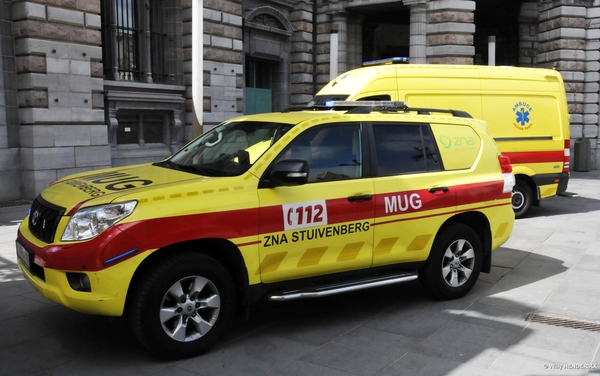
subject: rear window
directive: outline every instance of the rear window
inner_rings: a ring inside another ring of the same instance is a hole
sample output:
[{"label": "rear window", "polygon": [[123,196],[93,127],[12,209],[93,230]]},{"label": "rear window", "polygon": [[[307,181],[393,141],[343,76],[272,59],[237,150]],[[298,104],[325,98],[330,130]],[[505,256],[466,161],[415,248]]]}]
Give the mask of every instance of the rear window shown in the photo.
[{"label": "rear window", "polygon": [[436,171],[441,170],[441,166],[440,159],[429,129],[428,125],[416,124],[380,123],[373,123],[373,129],[375,141],[376,167],[378,176],[386,176],[400,174]]}]

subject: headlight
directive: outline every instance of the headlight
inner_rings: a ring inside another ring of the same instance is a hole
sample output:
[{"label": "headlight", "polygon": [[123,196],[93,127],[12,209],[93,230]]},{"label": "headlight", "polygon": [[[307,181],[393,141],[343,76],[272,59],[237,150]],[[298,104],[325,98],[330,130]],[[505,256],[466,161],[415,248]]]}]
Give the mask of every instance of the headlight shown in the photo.
[{"label": "headlight", "polygon": [[69,221],[61,239],[63,241],[71,241],[86,240],[95,237],[116,223],[130,215],[134,210],[137,204],[136,200],[123,203],[112,204],[89,208],[81,209],[74,214]]}]

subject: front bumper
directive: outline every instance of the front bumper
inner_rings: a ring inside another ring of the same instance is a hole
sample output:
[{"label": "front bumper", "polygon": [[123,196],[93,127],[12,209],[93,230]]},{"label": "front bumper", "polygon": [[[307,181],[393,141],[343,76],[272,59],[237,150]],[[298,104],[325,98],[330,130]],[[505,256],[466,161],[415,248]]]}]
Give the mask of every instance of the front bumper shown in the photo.
[{"label": "front bumper", "polygon": [[[123,316],[127,293],[131,280],[135,271],[147,254],[141,254],[124,261],[104,270],[89,272],[79,270],[75,271],[61,270],[43,267],[36,258],[33,251],[18,239],[16,247],[23,247],[32,255],[28,263],[19,257],[18,264],[24,276],[35,289],[47,299],[79,312],[98,315],[111,316]],[[91,291],[78,291],[73,288],[67,277],[67,273],[74,274],[85,274],[89,279]]]}]

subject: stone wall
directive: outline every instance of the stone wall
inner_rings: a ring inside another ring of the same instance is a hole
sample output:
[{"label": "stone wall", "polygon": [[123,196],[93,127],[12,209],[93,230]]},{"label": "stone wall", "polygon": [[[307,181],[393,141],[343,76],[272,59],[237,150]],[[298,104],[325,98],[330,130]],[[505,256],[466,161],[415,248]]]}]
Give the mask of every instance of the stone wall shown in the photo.
[{"label": "stone wall", "polygon": [[18,146],[18,118],[17,95],[17,84],[14,49],[14,43],[11,26],[12,0],[0,0],[0,201],[21,199],[20,157]]},{"label": "stone wall", "polygon": [[111,163],[102,101],[98,99],[103,87],[101,68],[102,53],[101,42],[100,0],[38,0],[37,2],[23,1],[13,3],[12,14],[12,30],[15,39],[16,69],[18,76],[18,102],[20,122],[20,153],[23,188],[22,193],[24,198],[33,198],[50,183],[66,175],[98,168],[110,167]]},{"label": "stone wall", "polygon": [[[204,0],[204,33],[203,37],[204,53],[204,61],[203,65],[204,75],[203,92],[204,100],[203,129],[207,130],[226,119],[243,114],[243,91],[244,83],[243,79],[244,67],[242,23],[242,2],[229,0]],[[192,72],[187,68],[185,72]]]}]

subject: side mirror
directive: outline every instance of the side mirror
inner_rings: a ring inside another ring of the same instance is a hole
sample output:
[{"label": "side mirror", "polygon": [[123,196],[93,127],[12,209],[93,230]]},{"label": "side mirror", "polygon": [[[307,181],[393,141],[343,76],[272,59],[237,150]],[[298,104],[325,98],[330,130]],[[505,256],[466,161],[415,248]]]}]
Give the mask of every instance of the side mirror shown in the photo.
[{"label": "side mirror", "polygon": [[270,173],[270,179],[273,186],[297,186],[307,183],[309,174],[309,166],[307,161],[303,160],[290,159],[280,161],[273,166]]}]

